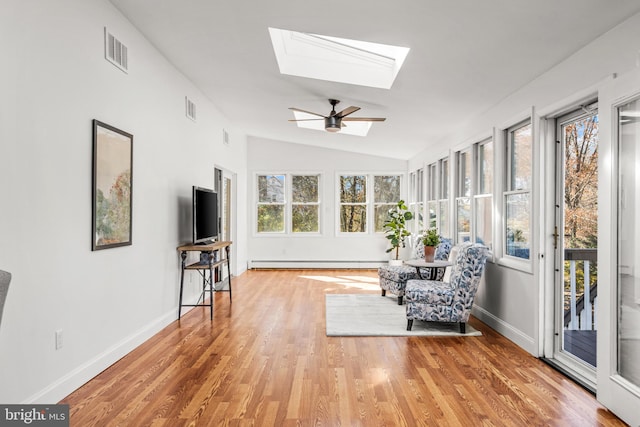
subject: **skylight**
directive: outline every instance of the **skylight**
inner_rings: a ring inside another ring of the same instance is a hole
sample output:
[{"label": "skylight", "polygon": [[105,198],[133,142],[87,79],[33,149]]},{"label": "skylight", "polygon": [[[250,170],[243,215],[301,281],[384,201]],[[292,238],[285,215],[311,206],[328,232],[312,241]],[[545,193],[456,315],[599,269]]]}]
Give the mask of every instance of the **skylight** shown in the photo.
[{"label": "skylight", "polygon": [[390,89],[410,49],[406,48],[334,37],[272,28],[269,28],[272,43],[280,71],[283,74],[379,88]]},{"label": "skylight", "polygon": [[[348,122],[342,121],[341,129],[336,133],[360,136],[366,136],[373,122],[361,121],[350,121]],[[311,121],[300,121],[296,122],[298,127],[322,131],[325,132],[325,121],[317,116],[301,112],[295,111],[293,113],[296,120],[315,119]]]}]

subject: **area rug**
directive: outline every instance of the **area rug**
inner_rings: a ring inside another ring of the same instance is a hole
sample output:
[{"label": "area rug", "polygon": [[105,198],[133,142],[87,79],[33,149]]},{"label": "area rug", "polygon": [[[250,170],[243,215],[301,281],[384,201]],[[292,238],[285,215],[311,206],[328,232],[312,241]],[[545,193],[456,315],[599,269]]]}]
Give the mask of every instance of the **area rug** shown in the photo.
[{"label": "area rug", "polygon": [[393,296],[383,297],[379,295],[365,294],[326,294],[326,336],[481,336],[481,332],[466,324],[466,334],[459,334],[459,325],[455,323],[447,323],[414,321],[412,331],[407,331],[406,306],[397,304],[397,298]]}]

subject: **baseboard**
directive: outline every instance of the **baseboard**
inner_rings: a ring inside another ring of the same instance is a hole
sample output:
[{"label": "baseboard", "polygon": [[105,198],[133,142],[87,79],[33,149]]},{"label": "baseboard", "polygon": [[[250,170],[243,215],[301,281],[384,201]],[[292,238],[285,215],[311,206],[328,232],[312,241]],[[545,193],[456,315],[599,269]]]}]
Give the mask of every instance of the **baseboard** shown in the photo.
[{"label": "baseboard", "polygon": [[388,264],[388,261],[352,261],[330,260],[252,260],[248,262],[248,269],[374,269]]},{"label": "baseboard", "polygon": [[50,404],[58,402],[93,378],[107,368],[156,334],[172,322],[176,320],[177,316],[176,308],[163,315],[147,325],[106,350],[102,353],[68,373],[45,388],[21,402],[23,404]]},{"label": "baseboard", "polygon": [[478,319],[514,343],[530,353],[535,357],[539,357],[534,338],[529,336],[523,332],[509,324],[482,308],[474,305],[471,313]]}]

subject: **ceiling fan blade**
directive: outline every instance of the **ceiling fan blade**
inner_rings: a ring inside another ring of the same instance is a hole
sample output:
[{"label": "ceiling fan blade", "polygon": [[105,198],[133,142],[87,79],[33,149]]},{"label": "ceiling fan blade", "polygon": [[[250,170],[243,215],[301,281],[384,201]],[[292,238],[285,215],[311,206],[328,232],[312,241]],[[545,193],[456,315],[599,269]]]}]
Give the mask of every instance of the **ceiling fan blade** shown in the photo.
[{"label": "ceiling fan blade", "polygon": [[324,120],[324,118],[320,118],[316,119],[289,119],[288,121],[292,122],[303,121],[313,121]]},{"label": "ceiling fan blade", "polygon": [[346,117],[341,120],[346,121],[362,121],[379,122],[384,121],[387,119],[385,118],[377,118],[359,117]]},{"label": "ceiling fan blade", "polygon": [[293,107],[288,108],[293,111],[301,112],[304,113],[321,117],[325,117],[324,115],[308,111],[300,109]]},{"label": "ceiling fan blade", "polygon": [[338,113],[335,115],[339,117],[344,117],[357,111],[361,109],[359,108],[361,107],[351,106],[347,108],[346,108]]}]

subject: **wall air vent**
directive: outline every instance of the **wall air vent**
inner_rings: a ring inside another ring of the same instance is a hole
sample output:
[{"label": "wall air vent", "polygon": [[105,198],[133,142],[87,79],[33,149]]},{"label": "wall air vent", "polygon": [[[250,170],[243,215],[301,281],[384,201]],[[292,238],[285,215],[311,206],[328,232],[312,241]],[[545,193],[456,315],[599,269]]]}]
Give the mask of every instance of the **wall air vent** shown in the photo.
[{"label": "wall air vent", "polygon": [[128,47],[125,45],[113,35],[105,28],[105,59],[107,60],[121,70],[126,73],[128,72]]},{"label": "wall air vent", "polygon": [[225,145],[229,145],[229,134],[224,128],[223,130],[223,144]]},{"label": "wall air vent", "polygon": [[191,119],[191,120],[196,121],[196,106],[194,102],[189,99],[185,95],[185,100],[186,116]]}]

